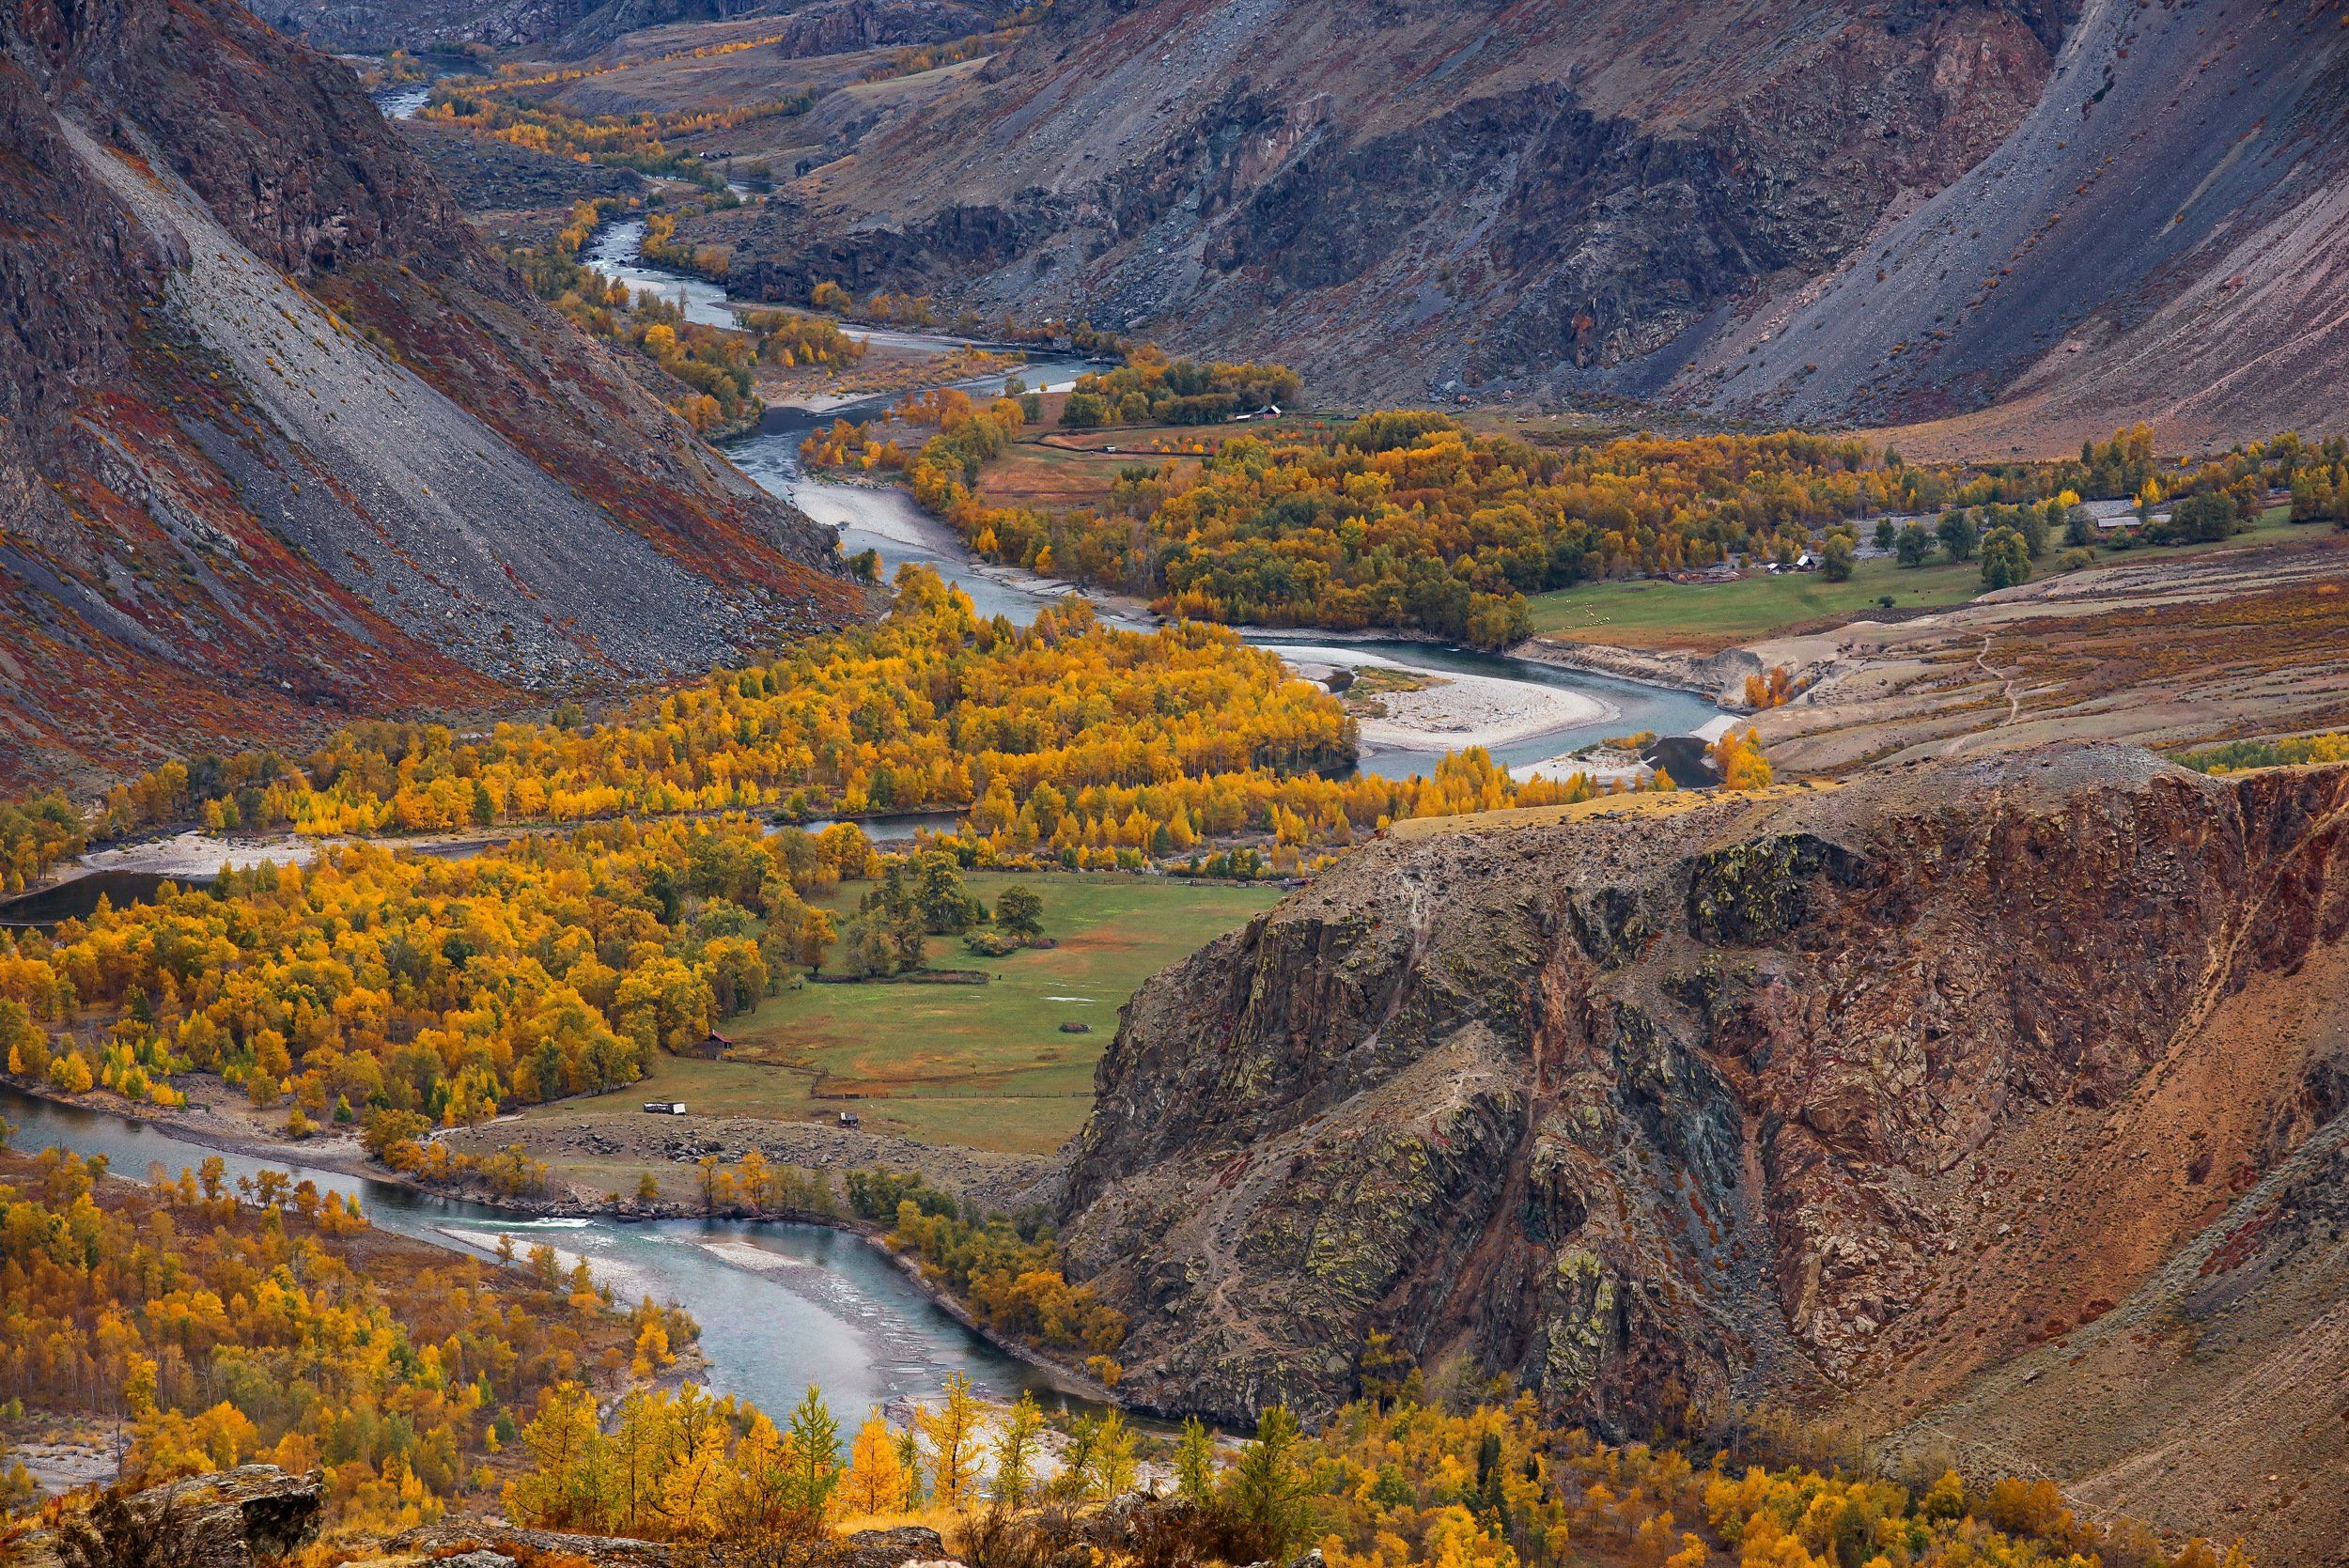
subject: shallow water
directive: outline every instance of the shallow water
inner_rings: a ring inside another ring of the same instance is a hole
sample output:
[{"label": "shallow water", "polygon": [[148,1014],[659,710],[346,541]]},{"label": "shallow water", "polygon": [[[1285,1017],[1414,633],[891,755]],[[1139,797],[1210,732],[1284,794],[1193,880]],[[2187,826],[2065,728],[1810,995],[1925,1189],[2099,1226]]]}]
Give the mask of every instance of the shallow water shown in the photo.
[{"label": "shallow water", "polygon": [[411,118],[419,114],[428,101],[431,90],[429,85],[412,85],[383,90],[374,95],[374,100],[386,118],[395,120]]},{"label": "shallow water", "polygon": [[[474,1203],[430,1197],[402,1187],[234,1154],[221,1154],[231,1180],[267,1169],[292,1170],[328,1190],[360,1198],[378,1228],[451,1248],[493,1255],[497,1234],[510,1234],[522,1250],[538,1241],[583,1258],[617,1290],[678,1303],[700,1323],[708,1387],[745,1397],[772,1412],[786,1411],[813,1383],[843,1420],[851,1423],[871,1407],[905,1398],[935,1402],[949,1374],[962,1372],[988,1398],[1009,1399],[1029,1389],[1046,1405],[1085,1405],[1062,1393],[1047,1374],[988,1344],[921,1293],[888,1256],[851,1234],[797,1223],[680,1220],[626,1224],[605,1219],[529,1219]],[[21,1151],[54,1146],[107,1157],[115,1173],[143,1180],[153,1163],[174,1177],[215,1152],[121,1116],[54,1104],[0,1084],[0,1116],[17,1127],[11,1141]]]}]

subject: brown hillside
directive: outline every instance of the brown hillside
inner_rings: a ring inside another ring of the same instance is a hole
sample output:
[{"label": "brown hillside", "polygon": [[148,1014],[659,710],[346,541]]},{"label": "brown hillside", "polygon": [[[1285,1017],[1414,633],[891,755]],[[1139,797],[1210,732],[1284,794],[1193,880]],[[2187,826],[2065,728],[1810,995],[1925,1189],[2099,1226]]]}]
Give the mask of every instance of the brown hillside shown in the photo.
[{"label": "brown hillside", "polygon": [[1963,415],[1997,399],[2000,406],[1904,441],[1906,448],[1996,456],[2061,454],[2135,418],[2152,421],[2169,444],[2215,446],[2283,429],[2341,430],[2349,416],[2349,37],[2337,4],[2092,2],[2070,30],[2040,101],[1988,160],[1876,234],[1827,280],[1797,287],[1708,345],[1673,390],[1716,409],[1797,423],[1848,416],[1890,423]]},{"label": "brown hillside", "polygon": [[[1324,1410],[1354,1390],[1353,1358],[1371,1328],[1391,1333],[1442,1382],[1513,1374],[1555,1410],[1629,1435],[1789,1401],[1883,1432],[1954,1399],[1934,1434],[2021,1455],[2173,1526],[2302,1540],[2266,1516],[2212,1517],[2209,1500],[2254,1496],[2273,1445],[2197,1446],[2196,1498],[2129,1469],[2163,1443],[2190,1441],[2188,1412],[2071,1378],[2073,1424],[1983,1389],[2003,1368],[2128,1303],[2146,1361],[2186,1376],[2192,1344],[2261,1327],[2317,1334],[2341,1265],[2321,1220],[2307,1245],[2272,1219],[2281,1187],[2307,1193],[2349,1110],[2349,1041],[2338,1003],[2349,769],[2290,770],[2224,782],[2108,746],[1891,769],[1842,787],[1617,818],[1463,824],[1388,837],[1139,992],[1097,1075],[1098,1106],[1079,1145],[1065,1210],[1073,1263],[1133,1318],[1127,1384],[1150,1403],[1238,1416],[1279,1397]],[[2303,1477],[2341,1462],[2341,1385],[2296,1382],[2276,1369],[2234,1392],[2233,1420],[2293,1421]],[[2140,1306],[2195,1248],[2199,1296],[2182,1316]],[[2349,1529],[2341,1498],[2301,1498],[2308,1530]]]},{"label": "brown hillside", "polygon": [[1996,146],[2039,96],[2061,29],[2054,7],[2026,0],[1797,8],[1768,0],[1678,7],[1346,0],[1062,1],[1018,47],[865,136],[845,138],[786,200],[710,219],[696,237],[735,245],[736,287],[801,300],[814,282],[938,290],[988,311],[1088,318],[1227,355],[1274,355],[1300,365],[1321,396],[1402,397],[1579,378],[1642,363],[1768,275],[1823,270],[1861,239],[1897,192],[1938,189]]},{"label": "brown hillside", "polygon": [[112,771],[218,737],[287,737],[339,715],[512,702],[518,693],[705,669],[736,649],[860,613],[859,596],[831,568],[831,538],[720,462],[596,345],[568,328],[482,250],[440,188],[339,67],[279,37],[225,0],[132,0],[99,8],[37,3],[0,18],[0,220],[12,239],[0,252],[12,327],[0,348],[0,788],[63,772]]}]

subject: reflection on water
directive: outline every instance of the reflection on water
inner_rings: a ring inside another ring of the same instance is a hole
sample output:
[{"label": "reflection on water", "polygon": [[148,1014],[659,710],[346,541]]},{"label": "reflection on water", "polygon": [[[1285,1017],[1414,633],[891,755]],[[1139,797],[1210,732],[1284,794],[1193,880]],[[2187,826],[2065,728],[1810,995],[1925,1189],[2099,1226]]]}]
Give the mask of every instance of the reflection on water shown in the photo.
[{"label": "reflection on water", "polygon": [[[950,809],[887,814],[876,814],[849,819],[868,839],[878,843],[902,843],[911,841],[919,832],[948,832],[959,820],[962,813]],[[835,824],[835,818],[812,820],[800,825],[800,831],[811,833],[820,832]]]},{"label": "reflection on water", "polygon": [[150,902],[166,883],[182,888],[210,885],[212,878],[201,877],[169,877],[139,871],[101,871],[0,902],[0,926],[47,926],[68,919],[85,919],[93,914],[102,898],[117,908],[130,904]]},{"label": "reflection on water", "polygon": [[[888,1256],[852,1234],[797,1223],[681,1220],[630,1224],[598,1219],[526,1219],[475,1203],[435,1198],[398,1186],[231,1154],[220,1155],[232,1180],[265,1169],[291,1169],[326,1189],[360,1198],[378,1228],[443,1245],[490,1252],[500,1233],[585,1257],[601,1279],[679,1304],[702,1325],[708,1384],[779,1413],[795,1404],[811,1382],[851,1424],[870,1406],[905,1398],[935,1401],[949,1373],[962,1372],[989,1398],[1009,1399],[1026,1388],[1046,1405],[1082,1405],[1057,1390],[1048,1374],[987,1344],[918,1290]],[[11,1141],[21,1150],[55,1146],[107,1157],[116,1173],[142,1179],[153,1163],[174,1175],[215,1152],[121,1116],[54,1104],[0,1085],[0,1115],[18,1128]]]}]

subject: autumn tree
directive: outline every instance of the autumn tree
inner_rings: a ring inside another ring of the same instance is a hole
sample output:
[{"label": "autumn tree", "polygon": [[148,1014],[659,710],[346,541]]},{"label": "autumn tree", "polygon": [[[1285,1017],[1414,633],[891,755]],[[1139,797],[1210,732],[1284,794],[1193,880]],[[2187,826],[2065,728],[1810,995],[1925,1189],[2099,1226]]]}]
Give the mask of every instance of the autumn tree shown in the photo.
[{"label": "autumn tree", "polygon": [[1034,1485],[1039,1439],[1044,1426],[1043,1417],[1031,1393],[1023,1389],[1018,1402],[1004,1413],[993,1444],[994,1477],[993,1497],[998,1505],[1016,1508],[1025,1505]]},{"label": "autumn tree", "polygon": [[1203,1421],[1196,1415],[1186,1419],[1178,1439],[1174,1465],[1176,1496],[1185,1501],[1202,1507],[1213,1498],[1216,1487],[1216,1467],[1212,1440]]},{"label": "autumn tree", "polygon": [[842,1474],[836,1459],[840,1431],[818,1389],[811,1384],[789,1420],[785,1460],[790,1475],[791,1496],[798,1514],[811,1532],[821,1532],[832,1512]]},{"label": "autumn tree", "polygon": [[1942,548],[1952,562],[1964,562],[1973,557],[1979,536],[1972,515],[1967,510],[1953,509],[1943,513],[1937,527],[1937,534]]},{"label": "autumn tree", "polygon": [[891,1514],[907,1507],[907,1482],[899,1456],[897,1438],[877,1410],[870,1414],[852,1440],[849,1464],[841,1483],[841,1498],[848,1510],[856,1514],[873,1515]]},{"label": "autumn tree", "polygon": [[1920,522],[1910,521],[1898,534],[1894,548],[1898,564],[1905,567],[1921,567],[1929,559],[1935,547],[1935,536]]},{"label": "autumn tree", "polygon": [[946,1379],[943,1403],[936,1412],[920,1411],[920,1432],[926,1443],[932,1493],[939,1506],[959,1511],[971,1507],[982,1457],[980,1431],[984,1411],[966,1376],[957,1372]]},{"label": "autumn tree", "polygon": [[1233,1515],[1246,1544],[1244,1549],[1252,1560],[1286,1560],[1292,1548],[1312,1529],[1313,1506],[1308,1492],[1308,1477],[1300,1461],[1301,1427],[1285,1405],[1274,1405],[1259,1415],[1256,1436],[1243,1447],[1224,1483]]},{"label": "autumn tree", "polygon": [[1983,542],[1981,549],[1981,576],[1984,589],[1997,590],[2027,582],[2030,574],[2030,553],[2023,535],[2014,528],[2000,527],[1992,530]]},{"label": "autumn tree", "polygon": [[1822,547],[1820,564],[1822,575],[1829,582],[1842,582],[1850,580],[1857,564],[1857,549],[1851,536],[1841,532],[1831,532],[1826,537]]},{"label": "autumn tree", "polygon": [[1023,943],[1036,941],[1043,934],[1042,917],[1044,902],[1040,894],[1029,887],[1019,885],[1007,889],[997,898],[993,923],[1008,936]]},{"label": "autumn tree", "polygon": [[1747,706],[1758,710],[1781,706],[1794,695],[1795,686],[1793,672],[1784,664],[1778,664],[1760,675],[1749,675],[1744,681],[1744,699]]},{"label": "autumn tree", "polygon": [[1725,733],[1708,748],[1708,758],[1725,789],[1743,791],[1762,788],[1772,783],[1773,771],[1764,754],[1757,732],[1750,728],[1740,733],[1733,728]]}]

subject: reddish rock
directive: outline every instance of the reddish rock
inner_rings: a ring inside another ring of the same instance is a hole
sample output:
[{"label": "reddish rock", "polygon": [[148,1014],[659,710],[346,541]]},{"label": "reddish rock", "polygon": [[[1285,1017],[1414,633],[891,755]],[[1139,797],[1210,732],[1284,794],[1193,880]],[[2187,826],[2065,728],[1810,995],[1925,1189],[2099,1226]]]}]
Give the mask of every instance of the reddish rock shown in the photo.
[{"label": "reddish rock", "polygon": [[1833,790],[1548,826],[1412,824],[1357,852],[1272,911],[1143,986],[1101,1064],[1064,1202],[1071,1267],[1132,1318],[1123,1387],[1147,1405],[1240,1419],[1278,1398],[1321,1413],[1355,1392],[1354,1359],[1369,1330],[1388,1332],[1439,1381],[1512,1375],[1554,1411],[1623,1436],[1723,1423],[1765,1402],[1848,1402],[1882,1413],[1949,1393],[1980,1371],[2124,1299],[2212,1219],[2226,1171],[2252,1182],[2349,1106],[2349,1046],[2337,1031],[2266,1022],[2245,997],[2323,999],[2349,915],[2341,881],[2349,768],[2209,779],[2117,747],[1896,769]]}]

